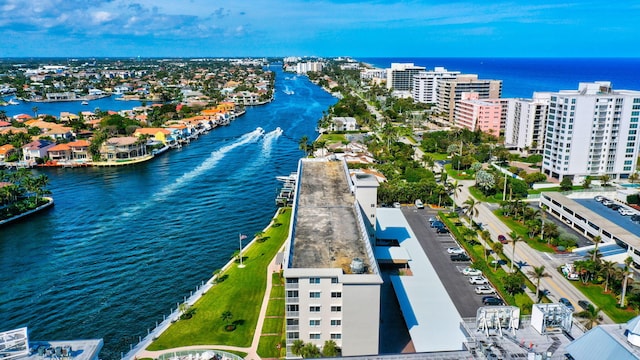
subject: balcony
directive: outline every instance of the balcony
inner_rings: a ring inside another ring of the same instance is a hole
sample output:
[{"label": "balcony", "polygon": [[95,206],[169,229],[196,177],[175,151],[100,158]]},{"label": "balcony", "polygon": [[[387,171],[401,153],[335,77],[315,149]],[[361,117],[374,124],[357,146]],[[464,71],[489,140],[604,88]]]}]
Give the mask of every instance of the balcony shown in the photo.
[{"label": "balcony", "polygon": [[300,326],[298,325],[287,325],[286,328],[287,331],[298,331]]},{"label": "balcony", "polygon": [[300,312],[298,311],[286,311],[286,317],[291,318],[299,317]]},{"label": "balcony", "polygon": [[299,297],[287,297],[286,299],[286,303],[289,304],[298,304],[299,302]]},{"label": "balcony", "polygon": [[299,283],[286,283],[285,285],[285,289],[298,289],[299,287]]}]

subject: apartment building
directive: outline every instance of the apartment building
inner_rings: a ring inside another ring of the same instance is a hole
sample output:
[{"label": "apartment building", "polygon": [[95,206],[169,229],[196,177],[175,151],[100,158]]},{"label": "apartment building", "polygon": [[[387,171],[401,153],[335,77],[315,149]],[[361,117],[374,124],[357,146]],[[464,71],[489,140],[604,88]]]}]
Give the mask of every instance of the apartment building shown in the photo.
[{"label": "apartment building", "polygon": [[473,93],[463,93],[460,101],[456,103],[454,114],[454,125],[459,127],[468,129],[472,131],[479,130],[499,137],[501,126],[502,104],[496,101],[492,102],[479,99],[479,93],[471,92]]},{"label": "apartment building", "polygon": [[376,204],[377,182],[372,175],[360,174],[351,179],[345,162],[319,159],[302,159],[299,164],[292,220],[283,262],[286,291],[285,295],[287,354],[292,357],[291,346],[296,339],[323,348],[326,341],[333,340],[342,350],[343,356],[370,355],[378,354],[379,335],[380,291],[382,280],[373,252],[372,243],[374,231]]},{"label": "apartment building", "polygon": [[392,63],[390,68],[386,70],[387,81],[386,85],[388,89],[392,89],[396,91],[405,92],[411,92],[413,84],[413,77],[420,72],[425,70],[426,67],[416,66],[412,63]]},{"label": "apartment building", "polygon": [[550,97],[550,93],[534,92],[532,99],[508,99],[505,132],[505,145],[510,148],[516,149],[520,151],[527,149],[529,152],[540,153],[544,147],[544,138]]},{"label": "apartment building", "polygon": [[561,179],[567,176],[572,178],[575,182],[580,182],[587,176],[609,175],[613,179],[625,179],[635,170],[638,153],[638,126],[640,115],[640,91],[614,90],[608,80],[589,83],[579,83],[578,90],[566,90],[550,93],[549,110],[547,119],[542,168],[545,173],[555,178]]},{"label": "apartment building", "polygon": [[456,102],[462,101],[462,93],[477,93],[479,99],[497,99],[501,97],[502,85],[502,80],[486,80],[478,79],[478,75],[474,74],[462,74],[453,79],[445,79],[439,80],[436,103],[438,111],[443,114],[445,120],[453,122],[455,114],[455,110]]},{"label": "apartment building", "polygon": [[309,72],[319,72],[323,70],[324,64],[323,62],[318,62],[315,61],[311,62],[298,62],[296,65],[296,73],[301,74],[305,74]]},{"label": "apartment building", "polygon": [[428,103],[437,103],[438,83],[442,80],[453,80],[461,73],[458,71],[449,71],[443,67],[435,67],[434,70],[428,71],[423,71],[413,76],[413,82],[412,95],[415,102]]}]

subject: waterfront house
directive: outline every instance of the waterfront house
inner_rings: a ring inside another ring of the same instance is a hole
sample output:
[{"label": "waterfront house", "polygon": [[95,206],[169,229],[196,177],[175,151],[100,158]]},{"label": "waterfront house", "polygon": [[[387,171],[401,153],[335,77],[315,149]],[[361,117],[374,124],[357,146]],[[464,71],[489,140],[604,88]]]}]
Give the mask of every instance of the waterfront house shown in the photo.
[{"label": "waterfront house", "polygon": [[259,99],[260,95],[259,94],[247,91],[239,91],[241,92],[234,93],[230,95],[230,99],[235,103],[237,104],[250,105],[255,105],[259,104]]},{"label": "waterfront house", "polygon": [[55,146],[55,144],[49,141],[45,140],[36,140],[27,144],[22,147],[23,156],[23,160],[28,163],[33,163],[39,158],[41,159],[47,156],[49,149]]},{"label": "waterfront house", "polygon": [[76,121],[80,119],[80,117],[76,114],[68,112],[61,112],[59,118],[60,122],[67,122]]},{"label": "waterfront house", "polygon": [[67,161],[71,160],[71,150],[68,144],[58,144],[48,149],[48,156],[51,161]]},{"label": "waterfront house", "polygon": [[68,127],[54,126],[56,127],[52,127],[49,131],[44,132],[43,136],[48,136],[56,140],[60,140],[67,141],[71,139],[72,139],[73,135],[72,133],[73,129]]},{"label": "waterfront house", "polygon": [[171,132],[170,130],[163,128],[137,128],[132,135],[138,138],[146,136],[146,137],[162,143],[166,145],[168,143]]},{"label": "waterfront house", "polygon": [[331,131],[354,131],[358,129],[357,123],[355,118],[351,117],[333,117],[331,125]]},{"label": "waterfront house", "polygon": [[127,159],[135,159],[147,155],[146,146],[146,142],[136,137],[113,137],[105,141],[102,145],[100,151],[102,157],[108,161],[113,161]]},{"label": "waterfront house", "polygon": [[32,118],[33,118],[32,116],[25,114],[19,114],[12,117],[19,122],[23,122]]},{"label": "waterfront house", "polygon": [[77,162],[85,162],[91,159],[89,152],[90,141],[84,140],[78,140],[71,142],[67,143],[70,149],[71,154],[71,158]]},{"label": "waterfront house", "polygon": [[70,101],[77,100],[78,98],[76,93],[74,92],[63,92],[59,93],[47,93],[45,98],[49,101]]},{"label": "waterfront house", "polygon": [[0,146],[0,161],[7,161],[10,156],[14,154],[16,150],[15,149],[13,145],[9,144],[5,144],[5,145]]},{"label": "waterfront house", "polygon": [[0,128],[7,127],[11,126],[11,123],[6,121],[0,121]]}]

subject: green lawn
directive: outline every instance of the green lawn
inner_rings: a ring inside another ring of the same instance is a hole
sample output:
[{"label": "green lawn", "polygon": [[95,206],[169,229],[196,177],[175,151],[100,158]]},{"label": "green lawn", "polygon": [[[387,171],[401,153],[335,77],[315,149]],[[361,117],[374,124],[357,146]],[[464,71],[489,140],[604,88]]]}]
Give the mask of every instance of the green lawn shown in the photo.
[{"label": "green lawn", "polygon": [[261,336],[258,348],[258,354],[263,358],[279,358],[284,356],[285,347],[277,348],[278,344],[282,345],[284,342],[285,299],[284,301],[285,288],[282,277],[278,274],[273,274],[273,285],[271,291],[270,298],[267,310],[267,316],[279,316],[276,318],[266,318],[262,330],[262,334],[280,334],[271,336]]},{"label": "green lawn", "polygon": [[319,140],[323,140],[327,142],[327,143],[331,143],[347,141],[345,134],[337,134],[333,133],[329,134],[322,134]]},{"label": "green lawn", "polygon": [[[558,192],[562,191],[560,187],[558,185],[557,187],[553,187],[541,189],[529,189],[528,192],[530,194],[539,194],[543,192]],[[582,186],[576,185],[572,187],[572,190],[582,190],[585,188]]]},{"label": "green lawn", "polygon": [[471,180],[475,179],[475,174],[471,174],[467,173],[471,170],[463,171],[458,171],[452,168],[452,164],[445,164],[445,169],[450,177],[451,177],[458,180]]},{"label": "green lawn", "polygon": [[[260,340],[257,352],[260,357],[264,359],[271,358],[283,358],[286,354],[286,349],[285,345],[280,336],[263,336]],[[280,348],[278,348],[278,344],[281,344]]]},{"label": "green lawn", "polygon": [[262,330],[262,334],[283,334],[284,319],[282,318],[265,318]]},{"label": "green lawn", "polygon": [[[266,268],[286,239],[288,232],[291,213],[291,209],[286,208],[280,211],[275,222],[280,225],[267,229],[265,233],[266,241],[262,242],[255,242],[243,252],[245,268],[240,269],[235,264],[225,271],[226,279],[213,287],[193,306],[195,313],[191,319],[185,320],[180,320],[173,324],[152,343],[147,349],[153,351],[191,345],[203,345],[220,344],[243,347],[250,346],[255,330],[266,285]],[[230,311],[233,316],[231,320],[236,326],[235,331],[225,331],[225,324],[221,319],[221,314],[226,311]]]},{"label": "green lawn", "polygon": [[448,158],[448,154],[444,153],[424,153],[424,155],[427,155],[431,157],[434,161],[443,160],[447,160]]},{"label": "green lawn", "polygon": [[586,285],[579,281],[573,282],[578,289],[593,303],[595,307],[599,308],[606,314],[616,323],[624,323],[638,315],[637,313],[631,310],[618,308],[618,300],[612,293],[603,293],[603,287],[599,285],[588,284]]},{"label": "green lawn", "polygon": [[485,196],[477,187],[473,186],[468,188],[470,189],[469,190],[470,194],[478,200],[482,202],[494,203],[498,203],[502,202],[503,194],[502,192],[497,193],[489,197]]},{"label": "green lawn", "polygon": [[501,210],[495,210],[494,213],[499,219],[513,231],[521,235],[529,246],[534,249],[541,252],[555,253],[555,248],[551,247],[545,243],[542,243],[534,239],[530,239],[528,233],[528,228],[520,223],[515,221],[510,218],[503,216]]}]

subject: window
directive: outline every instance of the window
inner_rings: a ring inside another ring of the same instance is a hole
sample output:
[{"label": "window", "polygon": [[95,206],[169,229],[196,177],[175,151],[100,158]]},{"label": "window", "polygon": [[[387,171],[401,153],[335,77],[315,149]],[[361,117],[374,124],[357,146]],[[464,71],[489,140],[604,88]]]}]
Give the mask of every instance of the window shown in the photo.
[{"label": "window", "polygon": [[331,334],[330,335],[331,339],[334,340],[340,340],[341,338],[341,333],[333,333]]},{"label": "window", "polygon": [[322,334],[318,333],[310,333],[309,335],[309,339],[314,340],[320,340],[320,335]]},{"label": "window", "polygon": [[287,325],[296,326],[294,325],[299,325],[299,319],[295,318],[296,319],[287,319]]},{"label": "window", "polygon": [[332,319],[331,322],[331,326],[341,326],[341,319]]},{"label": "window", "polygon": [[289,284],[297,284],[298,282],[298,278],[287,278],[286,281]]},{"label": "window", "polygon": [[297,290],[288,290],[287,293],[287,297],[291,298],[295,298],[299,297],[299,294]]},{"label": "window", "polygon": [[331,279],[331,283],[334,284],[338,284],[338,278],[336,277],[332,277]]},{"label": "window", "polygon": [[309,278],[309,283],[312,284],[320,284],[320,278],[314,277],[313,278]]},{"label": "window", "polygon": [[331,312],[341,312],[341,306],[331,306]]},{"label": "window", "polygon": [[320,298],[320,292],[310,292],[310,298]]},{"label": "window", "polygon": [[288,332],[287,334],[287,338],[290,339],[299,339],[299,333],[297,332]]},{"label": "window", "polygon": [[312,327],[316,327],[320,326],[320,321],[322,320],[316,319],[312,319],[310,320],[309,321],[309,325]]},{"label": "window", "polygon": [[331,292],[331,297],[334,298],[341,298],[342,296],[341,297],[342,293],[340,292]]},{"label": "window", "polygon": [[320,306],[310,306],[309,308],[309,312],[320,312]]},{"label": "window", "polygon": [[294,312],[300,311],[299,310],[299,305],[295,304],[291,304],[287,305],[287,311]]}]

